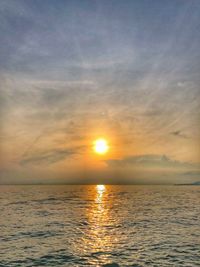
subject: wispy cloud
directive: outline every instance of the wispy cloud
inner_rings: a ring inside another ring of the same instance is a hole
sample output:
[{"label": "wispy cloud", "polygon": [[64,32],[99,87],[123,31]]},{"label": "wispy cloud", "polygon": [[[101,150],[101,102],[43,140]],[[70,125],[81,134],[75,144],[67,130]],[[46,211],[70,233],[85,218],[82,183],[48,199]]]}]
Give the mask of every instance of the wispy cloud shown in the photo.
[{"label": "wispy cloud", "polygon": [[169,168],[178,169],[193,169],[200,168],[200,166],[196,164],[185,162],[178,161],[170,159],[170,158],[165,155],[151,155],[147,155],[131,156],[116,160],[117,159],[112,159],[106,160],[106,163],[111,167],[128,167],[126,166],[133,167],[152,168],[166,168],[171,169]]},{"label": "wispy cloud", "polygon": [[21,165],[26,165],[30,164],[35,165],[47,165],[51,164],[56,163],[63,160],[76,154],[80,151],[80,148],[75,148],[71,149],[57,149],[46,151],[40,151],[36,153],[32,153],[32,155],[27,155],[29,156],[24,155],[20,162]]},{"label": "wispy cloud", "polygon": [[188,136],[183,133],[181,132],[183,131],[177,130],[179,131],[174,131],[170,133],[171,135],[182,138],[186,139],[190,138]]}]

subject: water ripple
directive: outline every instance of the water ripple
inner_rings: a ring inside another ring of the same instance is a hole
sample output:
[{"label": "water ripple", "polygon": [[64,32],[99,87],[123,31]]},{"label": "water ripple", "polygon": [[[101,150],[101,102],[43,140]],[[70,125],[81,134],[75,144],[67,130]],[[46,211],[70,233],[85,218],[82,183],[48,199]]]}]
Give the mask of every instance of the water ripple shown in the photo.
[{"label": "water ripple", "polygon": [[106,267],[129,266],[141,267],[152,266],[194,267],[199,266],[200,258],[200,200],[199,196],[200,187],[134,186],[104,186],[99,187],[93,186],[33,186],[19,187],[2,187],[0,205],[0,267],[6,267],[57,266],[102,266]]}]

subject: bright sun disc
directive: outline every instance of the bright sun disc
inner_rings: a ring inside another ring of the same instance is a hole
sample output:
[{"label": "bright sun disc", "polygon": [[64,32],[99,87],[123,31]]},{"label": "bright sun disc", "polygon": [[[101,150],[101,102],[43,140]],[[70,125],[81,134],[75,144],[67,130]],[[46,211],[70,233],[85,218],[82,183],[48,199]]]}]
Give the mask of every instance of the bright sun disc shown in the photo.
[{"label": "bright sun disc", "polygon": [[106,140],[104,139],[97,139],[94,143],[94,148],[95,152],[99,154],[103,154],[107,153],[107,152],[109,148],[109,147]]}]

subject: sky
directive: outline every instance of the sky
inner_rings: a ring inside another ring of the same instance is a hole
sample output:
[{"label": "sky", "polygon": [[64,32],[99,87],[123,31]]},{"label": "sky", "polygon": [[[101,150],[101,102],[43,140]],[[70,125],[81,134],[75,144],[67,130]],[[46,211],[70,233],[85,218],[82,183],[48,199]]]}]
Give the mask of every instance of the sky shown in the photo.
[{"label": "sky", "polygon": [[[150,0],[109,0],[56,1],[52,0],[14,0],[1,0],[0,5],[0,160],[0,184],[37,183],[105,183],[160,184],[192,183],[200,180],[200,26],[200,0],[170,0],[166,1]],[[107,154],[101,156],[94,153],[92,143],[101,136],[108,141],[110,149]]]}]

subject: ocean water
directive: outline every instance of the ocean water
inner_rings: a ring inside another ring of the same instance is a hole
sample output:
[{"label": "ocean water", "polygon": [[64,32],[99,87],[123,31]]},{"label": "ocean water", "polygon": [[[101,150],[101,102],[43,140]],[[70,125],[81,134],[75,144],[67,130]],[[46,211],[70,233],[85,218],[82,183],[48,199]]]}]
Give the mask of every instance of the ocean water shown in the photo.
[{"label": "ocean water", "polygon": [[116,186],[112,185],[70,186],[65,185],[57,186],[0,186],[0,266],[87,266],[193,266],[200,266],[200,186]]}]

